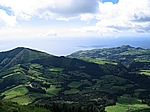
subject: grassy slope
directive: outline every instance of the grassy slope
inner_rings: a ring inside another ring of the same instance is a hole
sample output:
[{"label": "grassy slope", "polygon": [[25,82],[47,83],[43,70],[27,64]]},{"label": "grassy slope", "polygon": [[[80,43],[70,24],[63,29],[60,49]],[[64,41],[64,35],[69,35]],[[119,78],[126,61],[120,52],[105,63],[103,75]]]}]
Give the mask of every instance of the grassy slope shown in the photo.
[{"label": "grassy slope", "polygon": [[130,97],[132,96],[126,94],[124,95],[119,98],[118,99],[118,100],[115,106],[110,106],[106,107],[106,112],[125,112],[130,111],[130,112],[134,110],[140,110],[145,108],[149,108],[149,106],[146,106],[148,105],[142,103],[141,100],[135,97]]},{"label": "grassy slope", "polygon": [[[95,63],[89,63],[85,61],[74,59],[67,58],[63,57],[53,57],[41,60],[39,59],[29,62],[29,60],[34,60],[34,54],[36,58],[40,57],[44,54],[35,54],[30,51],[26,50],[29,52],[23,51],[25,53],[20,53],[20,58],[19,56],[15,59],[27,60],[28,63],[17,64],[17,65],[12,67],[7,70],[0,73],[1,78],[0,81],[2,84],[6,79],[6,82],[10,81],[15,82],[19,80],[22,82],[13,83],[13,87],[11,87],[12,84],[8,85],[4,90],[6,90],[2,93],[6,95],[7,96],[3,99],[9,99],[9,100],[17,102],[21,104],[27,104],[33,101],[37,98],[41,98],[42,97],[44,98],[49,96],[52,95],[56,96],[60,94],[60,93],[66,95],[73,95],[78,93],[83,95],[88,93],[90,94],[96,92],[116,93],[120,93],[120,91],[126,92],[126,89],[137,87],[138,86],[131,81],[120,76],[120,71],[123,73],[124,69],[118,66],[116,62],[109,61],[108,59],[100,58],[87,58],[90,62],[94,62]],[[113,107],[110,107],[110,109],[116,108],[119,109],[119,107],[123,109],[130,107],[130,104],[123,104],[119,102],[119,101],[123,101],[125,102],[123,99],[119,98],[117,105]],[[95,99],[97,100],[102,98],[104,97],[99,96],[98,99],[96,95],[93,95],[91,100]],[[135,105],[139,107],[140,105],[144,107],[144,108],[148,108],[139,102],[135,102]],[[134,94],[138,95],[141,91],[139,93],[138,89]],[[129,53],[129,52],[125,54],[127,55],[128,54],[132,55],[136,53]],[[32,58],[28,59],[27,58],[28,56]],[[140,71],[143,72],[149,72],[147,71]],[[142,89],[144,88],[140,88],[138,85],[139,89]],[[135,107],[133,105],[133,103],[131,107]],[[41,93],[44,91],[46,93]],[[101,64],[102,65],[97,65],[97,64]]]},{"label": "grassy slope", "polygon": [[[150,57],[149,58],[150,53],[150,49],[134,48],[135,47],[125,46],[120,46],[122,47],[113,48],[95,49],[96,50],[79,51],[77,52],[72,54],[71,57],[78,57],[76,58],[87,60],[87,61],[96,63],[101,64],[109,63],[110,64],[118,64],[110,61],[116,61],[125,64],[125,66],[129,67],[131,75],[140,74],[138,75],[143,74],[148,76],[150,75],[149,71],[149,67]],[[121,103],[117,103],[116,106],[107,107],[106,110],[109,112],[125,112],[129,109],[133,110],[135,109],[148,108],[148,106],[143,104],[142,104],[140,100],[136,98],[132,98],[135,100],[137,100],[137,102],[133,102],[136,104],[125,103],[127,104]],[[134,85],[132,84],[128,84],[125,86],[121,86],[113,85],[113,83],[109,84],[107,84],[106,87],[111,87],[112,89],[125,90],[129,87],[134,87]],[[137,92],[135,89],[134,96],[138,97],[141,92],[146,90],[144,89],[137,89],[137,90]],[[121,101],[126,102],[122,99],[124,98],[119,98],[119,102]],[[94,85],[100,87],[99,84]],[[147,68],[148,69],[143,69],[143,68]],[[102,86],[101,86],[101,87],[105,88]],[[142,91],[138,91],[139,90],[141,90]],[[129,65],[131,64],[132,66]]]},{"label": "grassy slope", "polygon": [[34,105],[34,107],[28,106],[19,105],[16,103],[15,103],[8,101],[1,101],[0,99],[0,112],[49,112],[51,111],[44,108],[35,107]]},{"label": "grassy slope", "polygon": [[33,60],[42,58],[47,57],[53,56],[52,55],[42,52],[34,50],[27,48],[19,47],[17,48],[16,48],[12,50],[4,52],[0,52],[0,70],[3,70],[13,66],[19,63],[26,63]]},{"label": "grassy slope", "polygon": [[[102,63],[103,61],[102,65],[105,61],[106,60],[110,63],[111,61],[115,61],[125,63],[123,64],[128,65],[129,62],[133,60],[135,60],[137,62],[150,62],[150,56],[149,58],[150,53],[150,49],[136,48],[126,45],[124,45],[120,47],[110,48],[97,49],[81,51],[76,52],[70,55],[71,57],[82,58],[88,60],[89,58],[89,60],[94,62],[95,61],[100,63],[99,60],[103,60]],[[99,61],[96,61],[97,60]]]}]

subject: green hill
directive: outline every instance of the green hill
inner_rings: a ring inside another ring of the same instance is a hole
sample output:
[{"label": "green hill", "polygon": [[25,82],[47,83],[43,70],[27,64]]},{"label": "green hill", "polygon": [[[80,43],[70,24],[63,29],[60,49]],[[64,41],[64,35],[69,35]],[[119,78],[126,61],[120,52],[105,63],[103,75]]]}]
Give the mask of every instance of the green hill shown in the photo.
[{"label": "green hill", "polygon": [[[99,57],[95,57],[90,53],[89,57],[88,52],[93,52],[94,51],[84,51],[84,53],[79,52],[72,55],[68,57],[60,56],[61,57],[51,55],[43,52],[21,47],[5,52],[0,52],[0,89],[2,100],[9,100],[13,102],[16,102],[22,105],[37,105],[39,106],[44,105],[48,105],[45,107],[51,107],[51,111],[54,105],[55,108],[60,108],[60,111],[64,109],[63,103],[67,109],[74,109],[74,107],[78,107],[75,109],[85,110],[89,110],[89,109],[102,112],[106,109],[104,108],[108,106],[116,105],[118,100],[121,96],[126,95],[131,96],[127,99],[134,99],[142,101],[144,104],[140,103],[141,107],[136,107],[135,109],[148,108],[144,105],[150,104],[150,80],[148,75],[142,75],[139,73],[140,67],[143,73],[148,73],[147,69],[144,70],[142,66],[139,67],[135,70],[133,66],[132,68],[133,61],[129,62],[116,61],[120,60],[121,56],[127,59],[128,55],[123,53],[127,52],[130,54],[131,51],[137,52],[137,54],[133,53],[134,60],[135,64],[143,61],[138,61],[134,59],[139,58],[139,52],[144,52],[146,54],[140,55],[140,56],[147,57],[146,50],[141,48],[135,48],[128,46],[122,46],[122,47],[106,49],[102,49],[104,56]],[[109,58],[114,56],[116,60],[112,60]],[[78,53],[85,54],[81,56],[77,56]],[[119,49],[125,49],[123,50],[118,52]],[[144,59],[148,61],[148,57]],[[131,105],[131,101],[127,103]],[[149,63],[147,62],[144,61],[144,63]]]},{"label": "green hill", "polygon": [[149,67],[150,63],[150,49],[145,49],[138,47],[137,48],[129,46],[130,45],[124,45],[120,47],[110,48],[97,49],[81,51],[76,52],[68,56],[71,57],[72,57],[85,60],[91,62],[97,63],[99,64],[103,64],[107,63],[112,64],[120,63],[124,65],[128,70],[131,73],[141,74],[150,75]]},{"label": "green hill", "polygon": [[5,52],[1,52],[0,55],[0,70],[6,69],[13,66],[17,64],[26,63],[33,60],[42,58],[52,56],[46,53],[34,50],[27,48],[19,47],[17,48],[16,48],[12,50]]},{"label": "green hill", "polygon": [[78,58],[89,57],[94,59],[97,58],[101,58],[107,60],[118,62],[119,62],[127,66],[128,66],[130,62],[134,61],[139,62],[150,62],[150,56],[149,58],[150,53],[150,49],[145,49],[138,47],[139,48],[132,47],[128,45],[122,45],[124,46],[111,48],[95,49],[91,50],[79,51],[76,52],[71,54],[70,56],[73,57]]}]

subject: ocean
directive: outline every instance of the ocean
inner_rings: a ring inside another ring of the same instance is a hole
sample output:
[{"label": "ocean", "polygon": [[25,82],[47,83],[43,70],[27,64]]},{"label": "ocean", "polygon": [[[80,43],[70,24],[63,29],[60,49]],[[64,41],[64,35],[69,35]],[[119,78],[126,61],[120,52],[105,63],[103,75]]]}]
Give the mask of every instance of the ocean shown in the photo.
[{"label": "ocean", "polygon": [[6,40],[2,40],[0,43],[0,51],[5,51],[10,50],[17,47],[25,47],[34,49],[46,52],[50,54],[56,55],[59,56],[65,56],[77,51],[82,50],[87,50],[103,48],[118,47],[124,45],[129,45],[135,47],[150,48],[150,38],[148,37],[132,37],[110,38],[101,38],[95,37],[87,38],[83,37],[79,38],[80,37],[74,38],[70,37],[70,38],[57,37],[54,37],[50,38],[36,38],[24,39]]}]

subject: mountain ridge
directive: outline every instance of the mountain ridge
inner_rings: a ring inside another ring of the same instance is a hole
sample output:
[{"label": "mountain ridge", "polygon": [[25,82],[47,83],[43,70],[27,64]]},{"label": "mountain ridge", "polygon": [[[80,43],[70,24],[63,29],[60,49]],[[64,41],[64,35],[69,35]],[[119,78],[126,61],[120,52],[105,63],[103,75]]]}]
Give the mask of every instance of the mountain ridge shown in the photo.
[{"label": "mountain ridge", "polygon": [[78,51],[69,55],[69,57],[80,58],[84,57],[97,58],[103,58],[113,61],[121,63],[127,66],[128,66],[129,63],[135,60],[142,60],[138,58],[142,58],[143,55],[143,61],[145,57],[145,59],[150,61],[150,58],[147,56],[150,55],[150,49],[145,49],[140,47],[134,48],[136,47],[132,47],[128,45],[124,45],[120,47],[106,48],[98,49],[86,50],[82,51]]},{"label": "mountain ridge", "polygon": [[[21,61],[29,62],[29,61],[43,57],[52,56],[52,55],[39,51],[28,48],[20,47],[16,47],[18,48],[15,48],[9,51],[1,52],[0,53],[0,64],[1,68],[3,68],[2,70],[9,67],[10,66],[16,65],[14,64],[16,63],[24,63]],[[20,62],[17,62],[18,61]]]},{"label": "mountain ridge", "polygon": [[[128,95],[127,99],[135,99],[137,98],[147,104],[150,104],[150,99],[149,95],[150,93],[149,64],[149,52],[142,48],[135,48],[127,45],[121,47],[102,49],[100,53],[100,51],[91,51],[90,55],[84,55],[80,57],[66,56],[56,56],[52,55],[39,51],[20,47],[6,52],[0,53],[0,92],[2,96],[3,100],[10,100],[14,102],[18,102],[20,104],[29,104],[44,105],[49,104],[50,107],[55,103],[59,105],[66,104],[70,107],[82,107],[82,109],[87,108],[92,105],[95,108],[102,112],[104,112],[105,107],[112,105],[117,105],[118,99],[127,94]],[[129,67],[125,65],[129,62]],[[93,54],[96,56],[102,56],[100,57],[94,57]],[[120,61],[123,57],[124,61]],[[119,60],[118,62],[113,59]]]}]

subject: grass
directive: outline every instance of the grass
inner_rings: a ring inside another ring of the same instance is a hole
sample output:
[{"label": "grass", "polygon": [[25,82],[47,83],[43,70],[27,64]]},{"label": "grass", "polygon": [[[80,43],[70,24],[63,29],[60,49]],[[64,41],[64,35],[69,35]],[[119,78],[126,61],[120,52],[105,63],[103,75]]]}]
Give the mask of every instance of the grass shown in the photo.
[{"label": "grass", "polygon": [[70,82],[72,83],[68,84],[68,87],[73,88],[77,88],[83,83],[79,82],[73,81],[75,82]]},{"label": "grass", "polygon": [[90,75],[85,73],[76,73],[75,75],[77,76],[90,78]]},{"label": "grass", "polygon": [[29,96],[25,95],[26,96],[22,96],[11,99],[11,101],[16,102],[19,104],[24,105],[26,105],[32,102],[32,100]]},{"label": "grass", "polygon": [[118,100],[115,106],[109,106],[105,108],[106,112],[127,112],[128,111],[129,112],[135,110],[147,108],[149,108],[146,104],[142,104],[141,100],[135,97],[131,97],[130,95],[125,95],[127,94],[124,95],[119,98],[118,99]]},{"label": "grass", "polygon": [[48,94],[52,94],[55,95],[62,89],[60,88],[56,88],[56,86],[52,85],[51,86],[51,87],[46,90],[47,95]]},{"label": "grass", "polygon": [[31,69],[27,72],[30,74],[37,76],[42,74],[42,73]]},{"label": "grass", "polygon": [[17,86],[11,89],[4,92],[5,93],[2,93],[6,95],[5,99],[9,99],[13,98],[17,96],[21,96],[26,94],[28,91],[28,90],[25,86],[21,85],[20,85],[18,86]]},{"label": "grass", "polygon": [[143,89],[136,89],[134,92],[134,96],[137,97],[139,97],[140,93],[147,90]]},{"label": "grass", "polygon": [[140,70],[140,74],[144,74],[145,75],[150,76],[150,70]]},{"label": "grass", "polygon": [[101,86],[101,84],[97,83],[91,87],[96,88],[100,88]]},{"label": "grass", "polygon": [[143,75],[141,74],[145,75],[150,76],[150,70],[140,70],[141,71],[128,72],[131,74],[140,74]]},{"label": "grass", "polygon": [[49,96],[48,94],[35,93],[28,93],[29,98],[33,101],[34,100],[38,98],[50,97]]},{"label": "grass", "polygon": [[36,77],[34,81],[42,82],[43,80],[44,79],[37,78]]},{"label": "grass", "polygon": [[14,73],[14,69],[9,69],[9,70],[1,72],[0,75],[1,76],[9,75],[10,74]]},{"label": "grass", "polygon": [[11,89],[4,92],[3,94],[4,94],[7,96],[3,99],[6,100],[10,100],[14,102],[16,102],[20,104],[25,105],[32,102],[32,100],[26,95],[24,95],[28,93],[28,89],[24,86],[22,85],[18,85],[20,86],[17,86]]},{"label": "grass", "polygon": [[[129,88],[135,86],[132,84],[126,84],[126,80],[122,78],[116,76],[110,75],[105,75],[107,76],[103,76],[99,79],[101,80],[95,79],[92,81],[96,81],[96,84],[91,87],[98,89],[96,88],[99,88],[101,90],[113,92],[120,90],[124,90],[125,92],[126,88]],[[122,86],[123,85],[125,86]]]},{"label": "grass", "polygon": [[146,89],[136,89],[135,92],[141,92],[146,91]]},{"label": "grass", "polygon": [[30,67],[33,68],[41,68],[43,67],[39,64],[31,64]]},{"label": "grass", "polygon": [[66,94],[74,94],[79,92],[79,90],[77,89],[69,89],[71,90],[67,90],[63,93]]},{"label": "grass", "polygon": [[[122,78],[116,76],[110,75],[107,75],[103,76],[100,78],[103,82],[104,83],[109,83],[122,84],[126,82],[126,80]],[[106,82],[104,82],[104,81],[105,81]]]},{"label": "grass", "polygon": [[35,77],[28,75],[25,76],[31,79],[37,79]]},{"label": "grass", "polygon": [[90,81],[86,80],[82,80],[82,84],[87,84],[91,86],[92,84]]},{"label": "grass", "polygon": [[57,72],[59,72],[63,70],[63,68],[50,68],[50,71]]},{"label": "grass", "polygon": [[10,74],[6,75],[2,77],[3,79],[14,75],[15,74]]},{"label": "grass", "polygon": [[134,84],[126,84],[125,87],[129,88],[134,87]]},{"label": "grass", "polygon": [[103,64],[101,65],[108,63],[108,64],[112,64],[117,65],[117,63],[115,62],[113,62],[105,58],[95,58],[87,57],[83,57],[85,58],[81,58],[81,59],[91,62],[98,64]]}]

